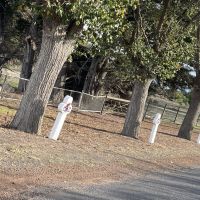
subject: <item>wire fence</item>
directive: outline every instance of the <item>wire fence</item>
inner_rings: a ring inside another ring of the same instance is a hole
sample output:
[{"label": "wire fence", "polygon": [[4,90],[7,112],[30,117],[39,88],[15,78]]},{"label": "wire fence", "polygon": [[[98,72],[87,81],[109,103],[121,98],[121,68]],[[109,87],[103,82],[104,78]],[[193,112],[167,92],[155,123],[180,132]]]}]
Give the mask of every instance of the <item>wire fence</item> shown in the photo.
[{"label": "wire fence", "polygon": [[[73,97],[73,107],[81,111],[99,112],[101,113],[104,106],[106,100],[106,96],[94,96],[83,92],[71,90],[63,88],[54,87],[51,95],[49,101],[49,105],[52,105],[57,106],[63,100],[64,96],[69,95]],[[20,78],[16,76],[11,75],[1,74],[0,79],[0,98],[3,99],[10,99],[14,100],[21,101],[21,100],[28,85],[29,80],[28,79]]]},{"label": "wire fence", "polygon": [[[78,91],[70,90],[63,88],[54,87],[48,104],[52,105],[57,106],[63,99],[65,95],[69,95],[73,97],[73,107],[81,111],[96,112],[103,113],[107,113],[125,115],[128,108],[129,100],[122,99],[114,97],[108,96],[95,96],[82,92]],[[149,119],[154,117],[156,113],[161,113],[162,119],[163,121],[170,122],[178,124],[181,124],[186,114],[188,107],[184,107],[177,104],[171,103],[167,103],[163,101],[153,100],[150,97],[147,101],[143,118],[147,118]],[[11,75],[1,74],[0,79],[0,99],[12,99],[20,101],[24,93],[24,92],[19,92],[19,85],[20,83],[24,91],[27,87],[28,83],[28,79],[19,78],[19,77]],[[200,126],[200,118],[199,116],[196,126]]]},{"label": "wire fence", "polygon": [[[153,99],[149,98],[146,103],[145,108],[143,119],[148,118],[146,119],[151,119],[157,114],[155,113],[160,113],[162,121],[179,124],[183,124],[182,123],[187,112],[188,108],[187,106],[181,106],[177,104],[173,103],[167,103],[164,101],[160,101]],[[115,113],[119,113],[124,116],[128,109],[129,100],[122,99],[108,96],[106,100],[106,103],[105,108],[106,112]],[[196,126],[200,126],[200,114],[199,116],[196,125]]]}]

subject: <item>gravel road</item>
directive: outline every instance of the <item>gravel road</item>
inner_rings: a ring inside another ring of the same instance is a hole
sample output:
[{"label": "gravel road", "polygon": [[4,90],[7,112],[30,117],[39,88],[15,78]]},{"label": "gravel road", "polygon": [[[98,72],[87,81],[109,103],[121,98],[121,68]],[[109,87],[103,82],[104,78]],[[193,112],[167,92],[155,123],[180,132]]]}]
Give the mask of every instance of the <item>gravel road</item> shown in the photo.
[{"label": "gravel road", "polygon": [[137,180],[128,180],[124,182],[115,183],[98,186],[95,186],[84,188],[77,190],[64,190],[54,189],[50,192],[42,192],[42,190],[38,193],[34,195],[29,193],[29,198],[27,195],[27,199],[36,200],[99,200],[154,200],[158,199],[163,200],[196,200],[200,199],[200,168],[190,168],[192,169],[177,170],[151,174]]}]

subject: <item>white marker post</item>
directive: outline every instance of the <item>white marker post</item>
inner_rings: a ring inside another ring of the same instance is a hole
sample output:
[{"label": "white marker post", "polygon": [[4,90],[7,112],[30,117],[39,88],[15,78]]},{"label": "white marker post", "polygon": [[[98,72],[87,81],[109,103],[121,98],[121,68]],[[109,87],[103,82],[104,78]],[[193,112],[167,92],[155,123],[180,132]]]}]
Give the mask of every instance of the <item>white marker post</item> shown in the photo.
[{"label": "white marker post", "polygon": [[197,140],[197,144],[200,144],[200,133]]},{"label": "white marker post", "polygon": [[68,114],[70,114],[70,113],[72,109],[72,105],[73,99],[72,97],[67,95],[64,99],[63,102],[61,102],[58,106],[58,110],[59,112],[57,116],[53,127],[48,137],[51,139],[56,140],[57,140],[59,136],[64,123],[65,119]]},{"label": "white marker post", "polygon": [[151,144],[153,144],[155,140],[156,135],[158,127],[160,123],[161,114],[159,113],[157,113],[154,118],[153,121],[153,125],[149,139],[148,143],[149,142]]}]

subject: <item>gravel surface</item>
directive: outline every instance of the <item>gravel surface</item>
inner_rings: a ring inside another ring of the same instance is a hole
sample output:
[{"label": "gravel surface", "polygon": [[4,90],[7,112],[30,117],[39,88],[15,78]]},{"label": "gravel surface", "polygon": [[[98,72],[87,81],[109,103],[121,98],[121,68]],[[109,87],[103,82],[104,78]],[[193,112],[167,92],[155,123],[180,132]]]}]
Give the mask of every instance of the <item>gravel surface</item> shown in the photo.
[{"label": "gravel surface", "polygon": [[[122,182],[128,178],[137,178],[156,171],[162,172],[167,170],[193,166],[200,166],[200,146],[196,144],[198,133],[193,133],[191,141],[184,140],[176,137],[178,130],[178,126],[173,124],[166,124],[162,123],[158,131],[155,144],[151,145],[147,143],[149,134],[152,126],[151,121],[145,121],[142,125],[142,130],[139,139],[137,140],[120,135],[124,121],[124,117],[115,116],[106,114],[102,115],[94,113],[72,112],[67,118],[58,141],[49,140],[47,136],[53,125],[57,113],[55,108],[49,107],[45,114],[41,135],[33,135],[14,130],[8,129],[7,126],[12,118],[18,106],[16,102],[1,100],[0,103],[0,199],[20,199],[20,196],[25,192],[43,188],[49,192],[57,188],[65,190],[69,189],[81,191],[84,187],[121,181]],[[23,199],[30,199],[33,197],[30,196]]]},{"label": "gravel surface", "polygon": [[50,188],[47,190],[43,189],[39,189],[30,193],[22,194],[22,198],[26,199],[37,200],[101,200],[196,200],[200,199],[200,168],[180,170],[161,172],[163,173],[153,173],[149,175],[138,180],[128,180],[124,182],[114,183],[110,184],[79,189],[80,190],[66,190],[54,189],[54,191],[49,192]]}]

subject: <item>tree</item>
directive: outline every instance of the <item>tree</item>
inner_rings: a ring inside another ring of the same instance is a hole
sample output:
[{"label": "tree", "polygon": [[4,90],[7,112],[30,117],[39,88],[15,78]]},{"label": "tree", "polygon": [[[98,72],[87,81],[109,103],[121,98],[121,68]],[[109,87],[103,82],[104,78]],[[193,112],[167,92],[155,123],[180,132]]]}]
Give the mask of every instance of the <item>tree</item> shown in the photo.
[{"label": "tree", "polygon": [[64,90],[59,89],[56,88],[62,88],[64,89],[65,87],[66,76],[67,74],[66,75],[67,71],[67,63],[65,63],[59,73],[54,86],[56,87],[52,90],[52,92],[50,98],[52,101],[57,103],[62,102],[63,98],[64,98],[64,94],[65,94]]},{"label": "tree", "polygon": [[[41,43],[42,31],[42,17],[39,15],[34,14],[34,13],[35,12],[28,8],[24,14],[23,8],[22,8],[18,10],[18,15],[21,14],[21,18],[22,22],[24,20],[27,27],[26,30],[25,37],[24,42],[25,40],[25,46],[24,53],[21,70],[20,74],[20,78],[18,86],[18,92],[19,92],[23,93],[26,89],[28,84],[28,81],[23,79],[30,79],[33,69],[33,65],[40,48]],[[39,6],[40,2],[40,0],[36,0],[35,2],[35,6]]]},{"label": "tree", "polygon": [[93,58],[92,57],[92,61],[86,77],[84,84],[83,90],[86,94],[87,93],[94,95],[98,95],[102,90],[103,84],[103,80],[104,80],[106,75],[106,71],[105,71],[108,64],[109,58],[107,57],[97,56]]},{"label": "tree", "polygon": [[[48,0],[42,1],[39,5],[35,6],[35,1],[31,2],[27,0],[18,1],[19,6],[25,5],[27,7],[33,9],[38,12],[43,16],[43,32],[41,48],[35,68],[25,93],[20,104],[20,107],[11,123],[11,127],[25,132],[36,133],[40,132],[44,112],[57,77],[65,61],[71,54],[75,47],[78,38],[86,22],[90,21],[94,24],[97,22],[107,23],[107,21],[113,21],[112,25],[121,18],[116,14],[118,10],[125,9],[129,5],[134,6],[136,2],[135,0],[131,1],[126,0],[122,1],[117,0],[113,1],[103,1],[85,0],[84,2],[80,0],[72,1],[65,1],[67,0],[58,1]],[[105,27],[110,25],[105,23]]]},{"label": "tree", "polygon": [[5,25],[4,18],[5,13],[4,15],[5,9],[5,3],[3,0],[0,4],[0,45],[3,41],[4,35],[4,23]]},{"label": "tree", "polygon": [[[188,36],[190,30],[185,30],[183,22],[187,15],[188,14],[185,9],[188,5],[187,2],[167,0],[161,1],[142,1],[136,10],[130,9],[127,15],[127,20],[128,22],[124,34],[124,55],[122,60],[126,60],[126,75],[134,77],[132,97],[127,112],[124,126],[122,131],[122,135],[138,138],[140,132],[140,128],[143,117],[144,109],[149,87],[153,79],[159,77],[162,79],[168,79],[174,76],[177,70],[181,68],[181,63],[187,62],[187,54],[191,55],[191,44],[183,40]],[[129,58],[129,64],[127,61]]]},{"label": "tree", "polygon": [[0,54],[1,54],[0,61],[0,69],[2,69],[9,60],[16,59],[21,60],[21,54],[20,56],[22,49],[22,38],[24,38],[24,33],[26,28],[25,25],[20,23],[22,21],[22,17],[19,12],[15,12],[17,11],[12,7],[11,2],[12,1],[2,0],[0,3],[1,23],[0,21],[1,31]]},{"label": "tree", "polygon": [[198,119],[198,118],[200,111],[200,25],[198,25],[196,37],[197,37],[196,48],[195,64],[194,64],[196,71],[196,75],[193,87],[193,91],[192,92],[190,105],[185,117],[179,130],[178,137],[180,137],[186,139],[191,140],[191,132]]},{"label": "tree", "polygon": [[24,54],[21,71],[20,76],[20,78],[24,78],[19,80],[18,89],[18,91],[23,93],[26,89],[28,83],[29,82],[23,79],[30,79],[32,72],[33,64],[35,56],[35,52],[37,48],[36,47],[37,29],[35,19],[31,24],[30,26],[29,33],[26,37],[25,40],[25,47]]},{"label": "tree", "polygon": [[151,88],[153,93],[159,93],[159,95],[162,95],[169,99],[173,101],[176,101],[177,99],[177,94],[180,99],[180,103],[182,98],[182,103],[188,104],[190,99],[189,100],[190,94],[190,90],[192,87],[194,81],[194,77],[193,72],[194,74],[194,69],[188,65],[183,65],[181,68],[175,75],[172,79],[168,79],[164,81],[161,81],[157,79],[152,88]]}]

